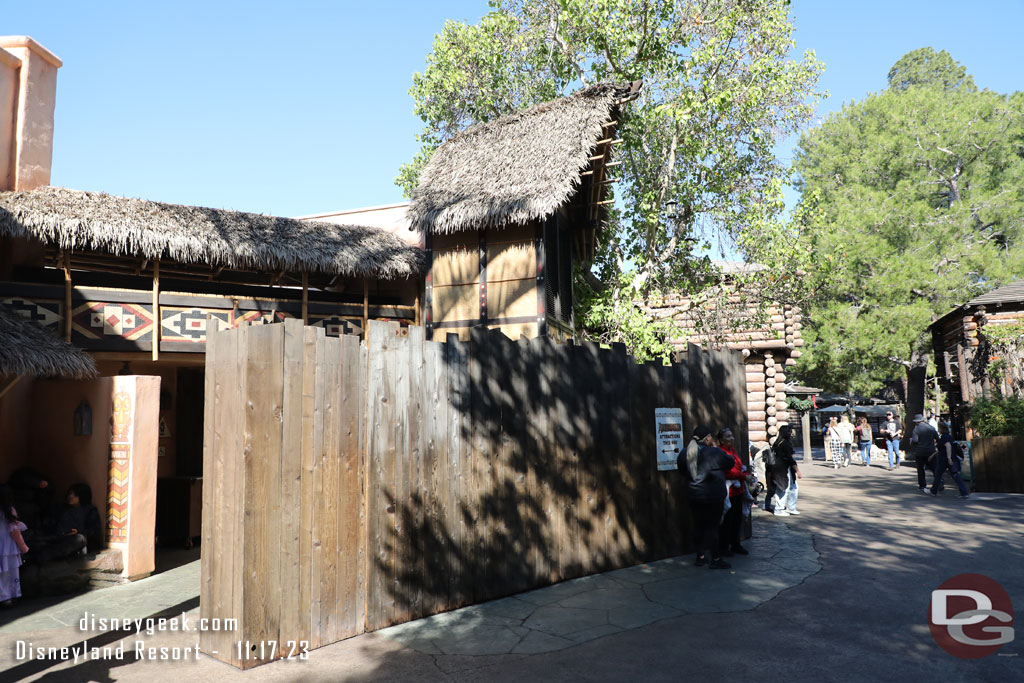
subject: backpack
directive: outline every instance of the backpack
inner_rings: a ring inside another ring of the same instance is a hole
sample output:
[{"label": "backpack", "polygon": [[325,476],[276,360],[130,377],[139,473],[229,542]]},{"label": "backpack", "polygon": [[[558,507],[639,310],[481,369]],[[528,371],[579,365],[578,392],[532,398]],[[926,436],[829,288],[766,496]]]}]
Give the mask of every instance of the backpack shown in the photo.
[{"label": "backpack", "polygon": [[[765,451],[763,455],[764,462],[766,469],[771,469],[777,467],[777,458],[775,450],[775,445],[773,444],[770,448]],[[776,444],[779,443],[777,439]]]},{"label": "backpack", "polygon": [[958,461],[963,461],[965,457],[962,447],[959,442],[955,441],[951,441],[952,449],[952,454]]}]

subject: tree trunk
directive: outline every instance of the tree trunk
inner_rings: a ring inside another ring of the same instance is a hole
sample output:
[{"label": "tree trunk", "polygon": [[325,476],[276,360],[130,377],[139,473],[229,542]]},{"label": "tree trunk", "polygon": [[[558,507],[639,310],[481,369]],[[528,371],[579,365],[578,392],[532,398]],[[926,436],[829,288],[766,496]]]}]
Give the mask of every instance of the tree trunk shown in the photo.
[{"label": "tree trunk", "polygon": [[924,413],[927,372],[928,355],[917,352],[913,352],[910,361],[910,365],[907,369],[906,420],[905,440],[909,440],[910,432],[914,428],[913,419],[915,415]]}]

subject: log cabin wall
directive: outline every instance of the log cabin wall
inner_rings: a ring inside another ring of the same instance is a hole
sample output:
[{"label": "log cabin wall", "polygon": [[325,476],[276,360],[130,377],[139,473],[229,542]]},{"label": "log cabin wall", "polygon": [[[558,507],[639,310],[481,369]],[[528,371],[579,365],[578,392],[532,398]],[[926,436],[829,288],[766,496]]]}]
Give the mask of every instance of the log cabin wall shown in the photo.
[{"label": "log cabin wall", "polygon": [[[750,443],[765,442],[777,435],[780,427],[789,423],[790,417],[785,389],[786,368],[793,366],[802,354],[802,316],[800,307],[787,304],[771,304],[767,308],[763,322],[758,322],[757,303],[734,295],[727,300],[728,308],[718,315],[711,303],[706,309],[695,309],[687,297],[669,297],[648,308],[649,313],[663,318],[669,315],[675,318],[683,334],[672,343],[681,352],[686,352],[687,342],[702,345],[711,344],[742,351],[747,385],[747,416]],[[715,318],[719,329],[709,331],[701,318],[709,313]]]},{"label": "log cabin wall", "polygon": [[996,302],[980,305],[967,304],[936,320],[931,327],[934,358],[939,385],[946,394],[948,404],[953,420],[954,434],[962,438],[970,438],[968,414],[970,405],[978,398],[993,393],[1007,393],[1008,387],[992,386],[987,374],[988,362],[988,352],[985,346],[985,330],[993,327],[1024,322],[1024,302],[1010,301],[1005,303]]}]

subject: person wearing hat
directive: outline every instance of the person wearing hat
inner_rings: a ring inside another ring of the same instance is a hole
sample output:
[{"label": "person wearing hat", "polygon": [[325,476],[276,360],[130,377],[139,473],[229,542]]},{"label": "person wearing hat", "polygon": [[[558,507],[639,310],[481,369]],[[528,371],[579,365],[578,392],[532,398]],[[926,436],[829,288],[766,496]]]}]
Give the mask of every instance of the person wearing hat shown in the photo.
[{"label": "person wearing hat", "polygon": [[922,493],[928,493],[925,470],[930,459],[937,453],[940,437],[937,431],[929,425],[924,416],[919,413],[914,416],[913,421],[915,425],[910,439],[918,477],[918,487]]},{"label": "person wearing hat", "polygon": [[713,569],[730,569],[730,564],[721,559],[719,544],[719,530],[727,494],[725,473],[734,467],[734,458],[724,451],[711,444],[711,430],[701,425],[695,431],[685,451],[678,457],[677,466],[683,475],[687,500],[691,511],[694,543],[696,554],[695,566],[708,565]]}]

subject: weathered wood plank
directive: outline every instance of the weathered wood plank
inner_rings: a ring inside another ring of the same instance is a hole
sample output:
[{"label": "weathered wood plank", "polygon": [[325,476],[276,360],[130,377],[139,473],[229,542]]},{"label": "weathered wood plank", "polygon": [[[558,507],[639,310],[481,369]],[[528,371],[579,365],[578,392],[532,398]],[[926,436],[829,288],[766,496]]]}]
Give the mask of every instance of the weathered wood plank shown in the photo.
[{"label": "weathered wood plank", "polygon": [[360,463],[362,458],[359,440],[359,422],[360,406],[364,401],[366,387],[361,383],[359,338],[345,334],[337,340],[337,346],[328,343],[327,357],[334,355],[336,347],[340,358],[338,392],[327,393],[336,403],[331,416],[325,416],[325,425],[330,418],[338,427],[337,540],[337,565],[336,612],[338,616],[337,638],[346,638],[360,633],[363,615],[360,609],[359,585],[360,531],[362,517]]},{"label": "weathered wood plank", "polygon": [[[245,641],[280,641],[281,589],[280,581],[281,565],[280,553],[282,501],[280,481],[281,471],[284,326],[265,325],[250,328],[246,375],[260,379],[249,384],[248,424],[250,436],[247,440],[245,471],[245,502],[244,513],[246,518],[243,590],[245,594],[244,605]],[[254,666],[263,661],[256,650],[243,666]]]},{"label": "weathered wood plank", "polygon": [[452,573],[449,579],[449,607],[456,608],[468,604],[472,599],[473,572],[468,560],[472,557],[469,510],[471,451],[470,444],[472,427],[470,409],[472,398],[470,384],[470,362],[468,345],[460,341],[456,334],[449,334],[446,343],[447,371],[449,386],[448,422],[450,433],[449,458],[450,473],[449,486],[448,519],[451,526],[451,542],[448,555]]},{"label": "weathered wood plank", "polygon": [[406,490],[399,495],[406,510],[401,536],[403,576],[400,581],[400,586],[407,599],[407,612],[402,615],[403,621],[424,616],[424,586],[426,573],[425,530],[425,501],[423,479],[423,456],[424,420],[422,395],[424,383],[424,329],[418,326],[409,326],[408,337],[404,341],[408,378],[406,385],[407,444],[406,451],[408,460]]},{"label": "weathered wood plank", "polygon": [[434,614],[447,610],[449,575],[452,569],[448,562],[448,530],[447,509],[449,489],[448,449],[448,392],[443,343],[424,342],[423,355],[424,359],[420,401],[424,418],[423,435],[422,485],[424,513],[421,547],[424,614]]},{"label": "weathered wood plank", "polygon": [[[305,629],[301,624],[299,603],[308,611],[310,604],[308,574],[300,581],[300,562],[308,573],[310,566],[310,545],[303,549],[300,543],[300,527],[302,523],[301,496],[301,469],[303,457],[303,380],[304,329],[301,319],[289,319],[284,322],[284,348],[281,408],[281,448],[278,454],[279,468],[277,472],[279,491],[278,507],[281,515],[269,525],[279,536],[277,546],[270,546],[265,550],[274,554],[279,565],[278,584],[274,590],[279,596],[280,630],[281,640],[298,640],[309,634],[308,617]],[[310,429],[309,438],[314,437]]]},{"label": "weathered wood plank", "polygon": [[389,625],[394,609],[393,587],[394,575],[393,545],[395,500],[394,493],[394,469],[395,429],[393,423],[393,412],[389,409],[395,399],[392,382],[394,368],[387,369],[386,346],[390,330],[385,323],[370,321],[368,325],[367,348],[370,395],[367,406],[368,483],[368,553],[369,557],[366,630],[377,630]]}]

